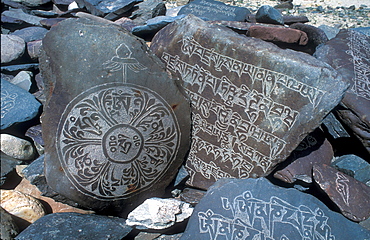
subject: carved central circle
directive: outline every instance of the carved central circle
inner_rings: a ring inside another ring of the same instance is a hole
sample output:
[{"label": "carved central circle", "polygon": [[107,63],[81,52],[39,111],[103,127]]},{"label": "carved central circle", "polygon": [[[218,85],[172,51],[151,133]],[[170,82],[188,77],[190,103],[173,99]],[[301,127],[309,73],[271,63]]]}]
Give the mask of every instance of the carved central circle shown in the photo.
[{"label": "carved central circle", "polygon": [[106,157],[111,161],[117,163],[125,163],[130,162],[138,157],[138,156],[142,150],[143,142],[143,137],[141,133],[136,129],[129,125],[124,124],[120,124],[113,127],[107,131],[102,140],[103,144],[103,151]]},{"label": "carved central circle", "polygon": [[129,198],[132,194],[140,192],[151,187],[153,183],[163,176],[177,154],[180,136],[179,126],[171,106],[160,96],[155,92],[145,87],[133,84],[121,83],[107,83],[89,89],[75,97],[65,108],[58,126],[56,145],[59,160],[68,178],[79,191],[84,194],[100,200],[112,200]]}]

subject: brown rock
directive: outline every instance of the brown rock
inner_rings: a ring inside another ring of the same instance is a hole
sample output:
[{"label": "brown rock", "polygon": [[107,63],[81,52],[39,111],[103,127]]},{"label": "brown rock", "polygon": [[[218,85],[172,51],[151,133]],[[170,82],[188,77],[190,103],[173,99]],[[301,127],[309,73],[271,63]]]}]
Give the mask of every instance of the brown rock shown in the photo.
[{"label": "brown rock", "polygon": [[196,206],[206,193],[207,192],[202,190],[191,188],[185,188],[181,194],[180,193],[180,198],[181,200],[190,204],[193,206]]},{"label": "brown rock", "polygon": [[343,215],[352,220],[357,222],[365,220],[370,217],[370,187],[363,183],[329,166],[324,164],[314,165],[313,172],[314,180],[320,187],[339,208]]},{"label": "brown rock", "polygon": [[298,30],[286,28],[281,28],[269,27],[254,25],[249,28],[248,32],[248,36],[253,37],[259,38],[266,41],[278,42],[289,43],[297,43],[300,45],[306,45],[308,41],[307,35],[303,32]]}]

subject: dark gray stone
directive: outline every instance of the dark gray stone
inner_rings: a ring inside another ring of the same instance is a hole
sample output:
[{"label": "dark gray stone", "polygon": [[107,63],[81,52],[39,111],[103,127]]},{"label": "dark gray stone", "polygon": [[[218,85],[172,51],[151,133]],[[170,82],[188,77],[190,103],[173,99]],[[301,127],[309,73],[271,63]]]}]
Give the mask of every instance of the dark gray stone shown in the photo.
[{"label": "dark gray stone", "polygon": [[100,23],[84,18],[66,20],[51,29],[43,40],[44,53],[40,59],[41,69],[44,78],[47,101],[42,120],[42,130],[45,143],[45,171],[48,184],[59,193],[86,207],[100,210],[109,208],[117,214],[131,210],[147,198],[153,196],[161,196],[174,178],[189,148],[190,120],[189,104],[178,89],[174,81],[168,77],[163,64],[155,55],[151,54],[145,43],[119,26]]},{"label": "dark gray stone", "polygon": [[206,189],[219,178],[226,177],[248,178],[268,175],[278,163],[284,161],[308,133],[316,129],[329,111],[336,106],[342,97],[347,86],[336,71],[326,64],[306,54],[290,50],[282,50],[275,45],[261,40],[240,35],[226,28],[207,23],[196,17],[190,15],[169,25],[156,34],[151,44],[151,50],[165,62],[169,71],[180,79],[180,84],[191,100],[193,117],[192,136],[192,145],[186,163],[190,177],[188,184],[196,188]]},{"label": "dark gray stone", "polygon": [[130,233],[132,229],[125,224],[125,219],[107,216],[67,212],[65,213],[55,213],[47,215],[39,219],[24,230],[14,239],[19,240],[60,239],[91,239],[114,240],[120,240]]},{"label": "dark gray stone", "polygon": [[48,18],[58,17],[59,15],[58,13],[53,11],[37,10],[31,10],[31,14],[39,17]]},{"label": "dark gray stone", "polygon": [[80,8],[86,8],[90,13],[94,15],[103,17],[109,20],[115,20],[122,16],[125,13],[132,9],[134,5],[140,2],[142,2],[142,0],[114,0],[110,1],[92,0],[76,0],[77,3]]},{"label": "dark gray stone", "polygon": [[18,227],[17,226],[12,218],[12,215],[6,211],[6,210],[1,207],[0,208],[0,218],[1,222],[0,229],[0,239],[5,240],[12,240],[18,235],[19,231]]},{"label": "dark gray stone", "polygon": [[328,165],[324,164],[318,164],[313,167],[313,177],[316,183],[335,204],[339,208],[341,213],[350,220],[358,222],[366,220],[370,217],[370,187],[363,183],[347,175]]},{"label": "dark gray stone", "polygon": [[42,27],[29,27],[23,29],[17,30],[11,34],[19,37],[23,39],[26,43],[28,42],[42,39],[48,31],[48,30]]},{"label": "dark gray stone", "polygon": [[64,5],[68,6],[69,5],[73,2],[75,1],[73,0],[52,0],[53,3],[57,5]]},{"label": "dark gray stone", "polygon": [[136,24],[141,25],[145,24],[145,22],[149,20],[158,16],[161,16],[166,14],[166,7],[163,0],[146,0],[136,5],[137,9],[133,11],[133,12],[129,18],[133,19]]},{"label": "dark gray stone", "polygon": [[0,158],[1,164],[1,169],[0,182],[0,186],[1,186],[5,183],[8,174],[15,170],[16,166],[22,163],[22,161],[19,161],[19,160],[9,156],[2,152],[1,153],[1,160]]},{"label": "dark gray stone", "polygon": [[32,139],[35,146],[39,154],[40,155],[44,154],[43,153],[44,142],[42,136],[42,131],[41,124],[38,125],[34,126],[33,126],[26,131],[25,136],[29,137]]},{"label": "dark gray stone", "polygon": [[53,26],[54,26],[63,21],[67,19],[68,18],[61,17],[59,18],[54,18],[44,19],[40,21],[40,24],[44,27],[48,29],[49,29]]},{"label": "dark gray stone", "polygon": [[358,138],[370,154],[370,76],[368,70],[370,66],[370,36],[365,35],[355,31],[347,30],[341,30],[336,37],[330,40],[316,51],[315,57],[322,61],[327,63],[343,75],[344,79],[351,84],[341,103],[341,107],[335,110],[339,119],[348,127],[352,130],[353,134]]},{"label": "dark gray stone", "polygon": [[255,16],[257,22],[262,23],[269,23],[273,24],[284,25],[284,20],[282,14],[276,9],[271,6],[267,5],[262,5],[258,10]]},{"label": "dark gray stone", "polygon": [[310,54],[313,54],[318,46],[327,42],[328,41],[328,37],[327,37],[325,32],[319,28],[316,27],[311,25],[300,23],[295,23],[291,25],[290,24],[290,28],[300,30],[306,33],[308,37],[308,42],[304,50],[302,49],[301,51],[304,51]]},{"label": "dark gray stone", "polygon": [[45,178],[44,175],[44,155],[41,155],[40,157],[35,160],[25,168],[22,171],[22,173],[26,179],[30,181],[30,183],[36,185],[38,177],[39,178]]},{"label": "dark gray stone", "polygon": [[28,7],[41,7],[41,6],[51,2],[51,0],[18,0],[15,2],[18,2]]},{"label": "dark gray stone", "polygon": [[336,159],[332,164],[334,167],[352,177],[359,181],[360,181],[370,186],[370,165],[368,162],[361,158],[355,155],[351,154],[349,155],[344,155],[337,158]]},{"label": "dark gray stone", "polygon": [[237,21],[244,22],[247,16],[247,15],[251,13],[247,8],[228,5],[222,2],[211,0],[194,0],[189,3],[182,8],[178,13],[178,15],[186,14],[185,15],[191,14],[198,17],[206,19],[211,21],[214,20]]},{"label": "dark gray stone", "polygon": [[5,129],[17,123],[25,122],[34,118],[39,113],[39,109],[41,105],[31,94],[23,89],[12,84],[5,80],[1,79],[1,130]]},{"label": "dark gray stone", "polygon": [[189,175],[187,171],[186,170],[184,165],[182,165],[179,170],[176,177],[174,185],[175,187],[182,183],[184,183],[189,177]]},{"label": "dark gray stone", "polygon": [[39,66],[39,64],[37,63],[31,63],[27,64],[21,64],[15,65],[1,66],[1,72],[3,72],[16,75],[18,73],[21,71],[30,71],[37,70]]},{"label": "dark gray stone", "polygon": [[232,239],[280,239],[354,239],[366,239],[370,238],[370,231],[347,219],[343,216],[330,210],[321,202],[317,198],[294,189],[288,189],[275,186],[263,178],[257,179],[221,179],[209,189],[205,196],[196,207],[189,221],[181,240]]},{"label": "dark gray stone", "polygon": [[42,26],[39,21],[45,18],[42,18],[32,15],[26,13],[20,9],[10,9],[12,10],[4,11],[2,14],[2,16],[10,17],[29,24],[31,25],[38,26]]},{"label": "dark gray stone", "polygon": [[181,200],[190,204],[195,207],[204,196],[206,192],[206,191],[201,190],[192,188],[185,188],[181,194],[180,193],[180,198]]},{"label": "dark gray stone", "polygon": [[335,139],[340,138],[346,138],[351,136],[347,133],[347,132],[343,126],[335,116],[332,112],[325,117],[323,121],[323,125],[327,128],[327,130],[331,136]]}]

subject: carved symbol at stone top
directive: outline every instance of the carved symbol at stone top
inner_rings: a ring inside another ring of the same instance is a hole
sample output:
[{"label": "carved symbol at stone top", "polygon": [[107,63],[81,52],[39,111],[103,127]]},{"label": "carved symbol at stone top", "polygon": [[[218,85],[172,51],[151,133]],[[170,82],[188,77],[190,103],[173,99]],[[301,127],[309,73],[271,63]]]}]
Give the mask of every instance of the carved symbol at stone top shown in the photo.
[{"label": "carved symbol at stone top", "polygon": [[122,43],[116,50],[116,56],[112,57],[113,58],[102,65],[106,65],[105,69],[109,69],[109,71],[114,72],[119,70],[122,69],[123,73],[123,83],[127,83],[127,67],[132,71],[136,73],[142,70],[144,70],[148,68],[138,62],[136,58],[131,57],[132,53],[132,52],[128,46],[124,43]]},{"label": "carved symbol at stone top", "polygon": [[112,200],[129,198],[133,193],[137,193],[151,187],[154,182],[164,174],[177,154],[180,136],[180,132],[176,117],[170,105],[156,93],[142,86],[131,84],[113,83],[115,84],[105,84],[94,87],[80,94],[69,103],[64,111],[58,126],[56,143],[59,160],[67,176],[76,188],[84,194],[100,200]]}]

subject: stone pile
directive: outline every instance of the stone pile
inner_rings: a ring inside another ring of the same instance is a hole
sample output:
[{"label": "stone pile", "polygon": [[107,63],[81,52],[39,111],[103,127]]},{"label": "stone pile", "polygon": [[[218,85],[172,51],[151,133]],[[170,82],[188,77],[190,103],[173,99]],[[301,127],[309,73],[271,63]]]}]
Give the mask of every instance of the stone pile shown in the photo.
[{"label": "stone pile", "polygon": [[105,1],[83,0],[3,0],[2,4],[1,75],[1,239],[233,239],[348,239],[355,235],[360,239],[370,238],[370,87],[370,38],[367,29],[335,29],[340,33],[332,35],[331,28],[312,26],[306,16],[289,14],[281,9],[291,8],[294,2],[284,2],[274,7],[265,4],[257,9],[213,0],[195,0],[180,8],[168,9],[161,0],[121,0]]}]

